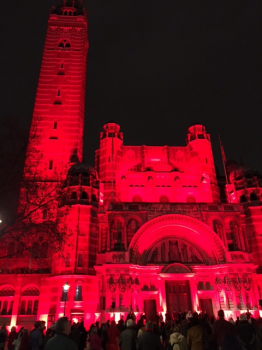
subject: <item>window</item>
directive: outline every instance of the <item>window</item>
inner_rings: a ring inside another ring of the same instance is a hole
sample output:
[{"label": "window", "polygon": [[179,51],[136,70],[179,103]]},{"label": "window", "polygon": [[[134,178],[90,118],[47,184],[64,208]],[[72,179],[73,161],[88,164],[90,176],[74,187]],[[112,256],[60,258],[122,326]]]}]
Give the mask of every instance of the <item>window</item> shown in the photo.
[{"label": "window", "polygon": [[58,50],[66,51],[67,49],[67,51],[70,50],[71,45],[70,44],[67,40],[61,40],[63,41],[59,42],[58,46]]},{"label": "window", "polygon": [[18,243],[17,250],[17,257],[22,257],[23,256],[23,252],[24,248],[23,243],[19,242],[21,243]]},{"label": "window", "polygon": [[12,257],[15,253],[15,244],[14,242],[10,242],[8,246],[7,252],[7,256],[10,257]]},{"label": "window", "polygon": [[41,257],[43,258],[47,258],[48,256],[48,243],[46,242],[44,242],[41,247]]},{"label": "window", "polygon": [[72,192],[71,197],[71,199],[77,199],[77,194],[74,190],[74,192]]},{"label": "window", "polygon": [[81,195],[81,199],[88,199],[88,196],[86,192],[84,190]]},{"label": "window", "polygon": [[65,267],[70,267],[71,260],[71,256],[70,253],[67,253],[65,260]]},{"label": "window", "polygon": [[54,122],[53,127],[53,129],[57,129],[57,122]]},{"label": "window", "polygon": [[81,285],[77,285],[76,288],[75,301],[80,301],[84,300],[82,298],[82,287]]},{"label": "window", "polygon": [[6,299],[3,304],[2,313],[0,314],[5,315],[7,314],[8,302]]},{"label": "window", "polygon": [[33,314],[36,315],[37,314],[39,301],[37,300],[34,301]]},{"label": "window", "polygon": [[49,160],[49,170],[52,170],[53,168],[53,160]]},{"label": "window", "polygon": [[39,256],[39,244],[38,242],[34,242],[32,247],[31,256],[34,258],[38,258]]},{"label": "window", "polygon": [[47,211],[45,208],[42,213],[42,219],[45,220],[47,219]]},{"label": "window", "polygon": [[81,267],[82,269],[83,265],[83,254],[81,253],[79,254],[78,255],[78,267]]},{"label": "window", "polygon": [[61,90],[57,90],[57,96],[61,96]]},{"label": "window", "polygon": [[26,311],[27,315],[31,315],[32,313],[32,304],[33,306],[32,300],[29,300],[27,306],[27,313]]},{"label": "window", "polygon": [[62,62],[60,65],[61,70],[62,69],[64,68],[64,64]]},{"label": "window", "polygon": [[21,304],[20,311],[20,313],[21,315],[25,315],[26,303],[26,302],[24,299]]}]

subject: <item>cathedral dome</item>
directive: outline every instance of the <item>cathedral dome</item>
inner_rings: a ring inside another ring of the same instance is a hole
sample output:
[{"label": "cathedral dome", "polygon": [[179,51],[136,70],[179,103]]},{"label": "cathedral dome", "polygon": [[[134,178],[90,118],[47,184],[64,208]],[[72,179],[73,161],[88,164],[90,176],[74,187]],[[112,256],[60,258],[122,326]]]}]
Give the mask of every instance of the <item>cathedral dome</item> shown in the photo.
[{"label": "cathedral dome", "polygon": [[87,177],[91,176],[97,179],[97,173],[95,169],[91,166],[88,164],[83,162],[79,162],[71,166],[71,167],[68,171],[68,176],[77,176],[81,174],[83,178],[84,177],[87,176]]}]

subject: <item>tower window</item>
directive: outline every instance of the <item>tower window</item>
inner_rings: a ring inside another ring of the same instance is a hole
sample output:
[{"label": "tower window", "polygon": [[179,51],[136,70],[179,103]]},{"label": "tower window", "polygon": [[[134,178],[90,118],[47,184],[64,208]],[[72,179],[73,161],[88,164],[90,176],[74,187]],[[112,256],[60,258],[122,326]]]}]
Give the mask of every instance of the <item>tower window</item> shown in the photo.
[{"label": "tower window", "polygon": [[49,160],[49,170],[52,170],[53,168],[53,160]]},{"label": "tower window", "polygon": [[81,252],[78,256],[78,267],[82,268],[83,266],[83,255]]},{"label": "tower window", "polygon": [[82,287],[81,285],[77,285],[76,288],[75,301],[80,301],[84,300],[82,298]]},{"label": "tower window", "polygon": [[62,69],[64,68],[64,64],[62,62],[60,65],[61,70]]},{"label": "tower window", "polygon": [[54,122],[53,127],[53,129],[57,129],[57,122]]},{"label": "tower window", "polygon": [[63,40],[59,42],[58,47],[59,50],[64,50],[62,51],[66,50],[70,50],[71,45],[70,44],[67,40]]},{"label": "tower window", "polygon": [[57,90],[57,96],[61,96],[61,91],[59,90]]}]

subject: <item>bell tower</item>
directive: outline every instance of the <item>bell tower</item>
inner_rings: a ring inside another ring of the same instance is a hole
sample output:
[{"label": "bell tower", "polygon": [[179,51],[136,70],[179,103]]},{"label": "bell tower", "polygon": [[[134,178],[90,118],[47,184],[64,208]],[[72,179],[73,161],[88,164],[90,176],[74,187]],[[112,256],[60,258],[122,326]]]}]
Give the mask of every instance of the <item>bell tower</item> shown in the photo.
[{"label": "bell tower", "polygon": [[87,24],[87,15],[81,0],[64,0],[60,6],[53,7],[50,12],[45,43],[32,120],[24,171],[24,180],[29,182],[32,177],[37,177],[37,181],[58,181],[65,178],[68,169],[74,163],[82,161],[85,96],[86,76],[86,68],[88,47]]}]

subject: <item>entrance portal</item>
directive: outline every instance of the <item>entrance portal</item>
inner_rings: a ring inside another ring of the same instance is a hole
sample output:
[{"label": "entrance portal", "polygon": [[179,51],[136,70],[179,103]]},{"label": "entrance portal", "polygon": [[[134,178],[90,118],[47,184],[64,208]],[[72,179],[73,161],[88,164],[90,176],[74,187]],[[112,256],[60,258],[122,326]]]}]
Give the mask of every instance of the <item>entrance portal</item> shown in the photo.
[{"label": "entrance portal", "polygon": [[166,281],[166,292],[167,308],[167,312],[171,318],[174,311],[177,314],[179,310],[182,312],[191,310],[192,306],[191,301],[191,295],[190,290],[189,281]]},{"label": "entrance portal", "polygon": [[152,321],[152,322],[156,320],[156,312],[157,314],[156,307],[156,301],[154,300],[144,300],[144,310],[147,322],[148,320]]},{"label": "entrance portal", "polygon": [[200,299],[200,307],[202,312],[205,313],[205,312],[207,313],[209,317],[213,316],[213,312],[212,301],[211,299]]}]

